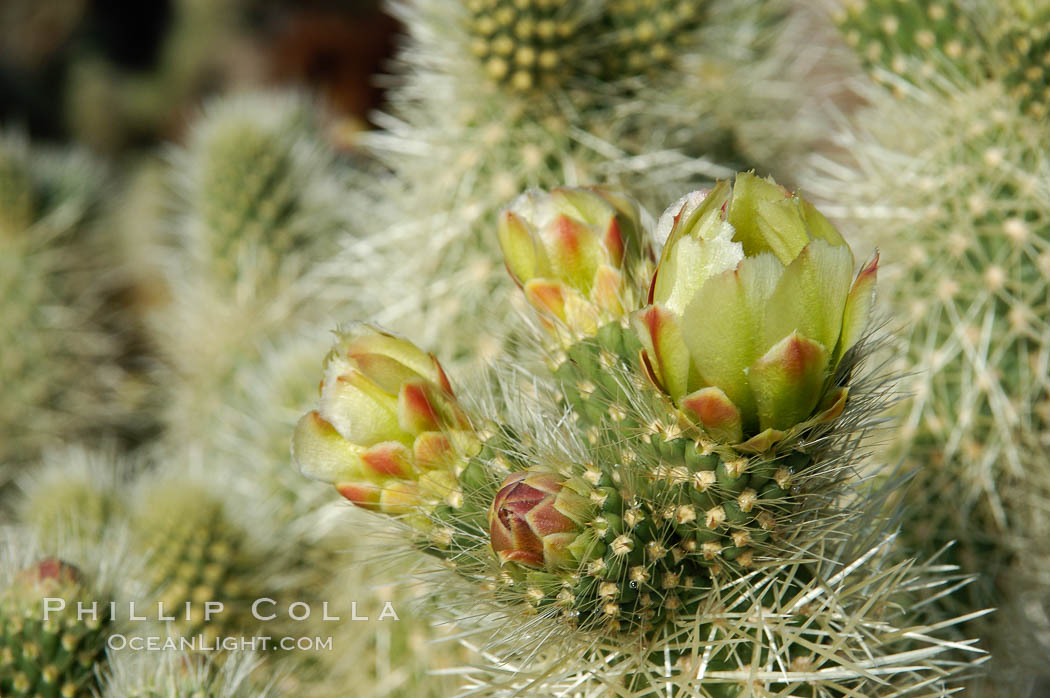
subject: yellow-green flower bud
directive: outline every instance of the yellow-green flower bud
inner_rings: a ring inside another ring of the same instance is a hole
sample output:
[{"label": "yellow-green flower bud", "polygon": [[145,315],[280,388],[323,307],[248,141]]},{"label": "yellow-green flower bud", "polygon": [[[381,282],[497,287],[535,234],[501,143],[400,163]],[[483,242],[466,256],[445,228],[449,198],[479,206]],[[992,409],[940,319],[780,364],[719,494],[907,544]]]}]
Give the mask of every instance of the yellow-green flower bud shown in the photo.
[{"label": "yellow-green flower bud", "polygon": [[306,476],[334,484],[340,493],[356,505],[390,514],[411,514],[422,505],[443,500],[453,505],[459,498],[455,477],[469,456],[477,452],[479,444],[454,396],[447,378],[436,358],[409,342],[368,325],[358,325],[341,334],[325,360],[319,408],[304,415],[298,423],[292,445],[293,459]]},{"label": "yellow-green flower bud", "polygon": [[513,473],[505,479],[490,508],[489,521],[491,545],[501,564],[512,562],[531,567],[555,570],[573,567],[595,551],[596,545],[592,538],[584,535],[585,526],[597,513],[597,509],[587,496],[576,491],[566,478],[547,472],[522,471]]},{"label": "yellow-green flower bud", "polygon": [[603,190],[565,187],[548,192],[530,191],[519,197],[500,216],[499,239],[508,271],[552,330],[568,341],[575,335],[593,335],[601,325],[623,316],[638,305],[636,280],[650,255],[642,240],[639,208],[632,200]]},{"label": "yellow-green flower bud", "polygon": [[643,362],[653,381],[689,416],[705,428],[713,439],[735,443],[763,433],[767,445],[798,424],[837,415],[845,404],[845,393],[831,383],[841,359],[865,332],[873,300],[877,255],[853,281],[853,253],[836,229],[806,200],[752,174],[739,174],[733,187],[724,181],[705,195],[686,197],[684,205],[664,218],[669,229],[663,253],[650,287],[649,305],[635,316],[635,325],[644,346]]}]

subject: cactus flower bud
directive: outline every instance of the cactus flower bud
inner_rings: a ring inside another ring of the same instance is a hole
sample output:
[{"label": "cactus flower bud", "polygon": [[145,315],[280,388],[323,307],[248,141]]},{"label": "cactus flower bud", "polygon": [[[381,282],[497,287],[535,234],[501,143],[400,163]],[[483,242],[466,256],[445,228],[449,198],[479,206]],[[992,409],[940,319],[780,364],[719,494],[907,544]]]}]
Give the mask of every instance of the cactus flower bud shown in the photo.
[{"label": "cactus flower bud", "polygon": [[429,501],[457,501],[456,473],[479,446],[436,358],[403,339],[364,324],[338,334],[338,341],[325,359],[319,408],[304,415],[297,425],[292,446],[293,459],[306,476],[334,484],[343,497],[360,506],[390,514],[407,514]]},{"label": "cactus flower bud", "polygon": [[66,585],[77,585],[81,583],[82,575],[78,568],[57,558],[44,558],[29,568],[22,571],[17,575],[17,579],[28,586],[41,589],[50,588],[59,588]]},{"label": "cactus flower bud", "polygon": [[556,323],[571,333],[590,335],[595,333],[600,325],[621,317],[636,306],[634,278],[639,264],[648,258],[647,249],[643,249],[639,208],[632,200],[603,190],[565,187],[548,192],[533,190],[520,196],[500,215],[499,239],[507,268],[515,282],[523,289],[527,299],[553,328]]},{"label": "cactus flower bud", "polygon": [[663,219],[670,228],[663,253],[650,287],[649,305],[635,316],[635,325],[644,346],[642,360],[651,379],[690,417],[716,439],[733,443],[763,434],[756,444],[770,445],[797,424],[836,417],[845,405],[845,388],[831,384],[840,361],[864,333],[873,302],[877,255],[851,284],[854,260],[851,250],[836,229],[806,200],[752,174],[739,174],[733,187],[724,181],[707,194],[687,197],[679,209]]},{"label": "cactus flower bud", "polygon": [[571,567],[593,553],[596,541],[584,533],[585,524],[595,516],[595,507],[580,490],[580,484],[551,473],[524,471],[513,473],[505,479],[491,506],[489,513],[489,525],[492,549],[502,564],[513,562],[535,568],[562,569]]}]

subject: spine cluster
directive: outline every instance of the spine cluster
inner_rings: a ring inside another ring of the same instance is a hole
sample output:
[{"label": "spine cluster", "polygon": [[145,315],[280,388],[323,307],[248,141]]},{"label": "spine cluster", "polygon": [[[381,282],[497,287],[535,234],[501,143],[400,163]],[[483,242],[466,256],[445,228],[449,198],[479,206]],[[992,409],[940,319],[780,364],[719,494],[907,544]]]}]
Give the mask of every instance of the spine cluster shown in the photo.
[{"label": "spine cluster", "polygon": [[[1046,4],[1019,2],[992,7],[962,5],[942,15],[955,26],[950,38],[960,46],[981,47],[971,70],[956,70],[938,62],[948,47],[940,40],[908,49],[913,58],[932,67],[893,95],[872,86],[862,86],[870,106],[853,115],[840,140],[854,157],[851,169],[839,169],[820,159],[818,181],[825,199],[851,195],[856,203],[843,209],[865,240],[878,240],[885,253],[900,261],[896,275],[888,285],[886,312],[901,320],[902,336],[895,365],[910,376],[891,457],[903,457],[916,483],[901,495],[909,519],[903,531],[911,547],[932,552],[952,543],[947,558],[982,579],[971,588],[970,608],[995,605],[1004,611],[977,624],[997,663],[995,673],[1013,676],[1002,695],[1022,695],[1045,670],[1035,658],[1046,653],[1041,641],[1047,590],[1036,570],[1046,570],[1045,548],[1038,540],[1046,491],[1047,415],[1047,286],[1050,203],[1041,173],[1046,172],[1042,34]],[[853,11],[844,25],[847,39],[863,56],[891,22],[874,14],[881,3],[869,2],[863,12]],[[951,614],[959,607],[948,603],[941,612]]]}]

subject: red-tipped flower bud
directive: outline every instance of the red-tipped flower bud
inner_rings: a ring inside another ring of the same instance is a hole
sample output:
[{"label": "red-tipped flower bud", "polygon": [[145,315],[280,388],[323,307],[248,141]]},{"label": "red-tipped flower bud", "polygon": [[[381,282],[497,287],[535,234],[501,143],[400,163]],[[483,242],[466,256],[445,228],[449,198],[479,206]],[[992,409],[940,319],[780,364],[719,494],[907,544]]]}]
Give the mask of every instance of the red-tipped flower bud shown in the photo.
[{"label": "red-tipped flower bud", "polygon": [[571,567],[594,552],[592,538],[584,534],[586,523],[594,517],[594,505],[581,491],[581,484],[551,473],[523,471],[512,474],[505,479],[490,508],[489,521],[492,548],[502,564],[512,562],[536,568],[558,569]]}]

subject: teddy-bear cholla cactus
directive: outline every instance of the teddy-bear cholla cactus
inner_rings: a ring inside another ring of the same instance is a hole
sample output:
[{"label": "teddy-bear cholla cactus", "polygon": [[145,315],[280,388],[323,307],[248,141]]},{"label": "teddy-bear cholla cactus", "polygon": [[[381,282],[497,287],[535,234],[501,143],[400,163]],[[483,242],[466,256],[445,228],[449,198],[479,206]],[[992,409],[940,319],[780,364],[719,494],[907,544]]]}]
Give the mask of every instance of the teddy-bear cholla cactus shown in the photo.
[{"label": "teddy-bear cholla cactus", "polygon": [[1022,110],[1037,119],[1046,117],[1050,108],[1050,8],[1044,3],[1018,0],[1010,6],[1015,12],[1005,11],[993,33],[996,60],[990,66],[998,78],[1003,82],[1011,96],[1018,100]]},{"label": "teddy-bear cholla cactus", "polygon": [[259,346],[278,337],[291,324],[309,322],[316,289],[305,280],[311,267],[331,250],[342,209],[333,197],[339,190],[331,149],[322,142],[318,117],[308,101],[294,95],[261,93],[217,100],[208,106],[191,133],[188,144],[171,158],[170,176],[174,190],[170,204],[175,220],[160,257],[168,302],[155,310],[149,318],[154,342],[169,365],[168,386],[170,396],[165,425],[174,444],[211,434],[235,365],[259,358]]},{"label": "teddy-bear cholla cactus", "polygon": [[[0,694],[13,697],[84,698],[92,695],[96,685],[95,664],[104,658],[105,639],[109,622],[104,598],[100,600],[78,569],[56,558],[47,558],[16,574],[9,586],[0,593]],[[45,622],[43,613],[45,597],[64,599],[67,605],[67,612],[53,612]],[[100,612],[79,619],[73,610],[78,602],[99,602]]]},{"label": "teddy-bear cholla cactus", "polygon": [[[603,370],[621,376],[623,391],[604,395],[605,410],[579,422],[596,430],[590,454],[561,474],[521,457],[513,429],[482,445],[470,431],[434,358],[406,342],[365,327],[340,340],[326,362],[320,409],[302,417],[293,445],[294,456],[304,473],[332,483],[351,501],[389,514],[416,515],[420,510],[441,522],[435,540],[454,557],[483,562],[475,541],[478,503],[485,503],[492,546],[517,588],[540,605],[555,604],[575,610],[578,623],[628,629],[647,627],[683,606],[680,595],[696,595],[725,563],[747,569],[777,526],[792,516],[794,476],[808,477],[813,490],[836,479],[822,472],[825,446],[805,447],[801,439],[824,436],[846,405],[848,373],[838,367],[865,328],[873,294],[874,262],[860,275],[851,294],[852,254],[834,229],[809,203],[751,175],[740,175],[732,199],[726,183],[699,202],[695,196],[679,210],[650,294],[655,304],[641,311],[644,283],[622,270],[645,261],[646,246],[631,202],[603,191],[566,189],[528,195],[503,216],[500,233],[510,269],[561,345],[571,343],[557,377],[598,382],[602,366],[572,360],[574,336],[587,343],[587,351],[623,352],[626,345],[600,346],[602,320],[621,328],[628,312],[638,311],[645,365],[657,385],[670,394],[666,400],[644,386],[639,358],[620,352]],[[735,370],[707,355],[689,356],[699,322],[713,323],[722,333],[721,350],[739,354]],[[716,292],[735,291],[702,318],[688,305],[711,284]],[[496,494],[500,452],[529,468],[527,476],[511,471]],[[624,472],[615,465],[629,455],[643,464]],[[667,426],[660,434],[648,431],[653,416]],[[739,385],[750,369],[754,385]],[[624,418],[643,409],[646,417]]]},{"label": "teddy-bear cholla cactus", "polygon": [[5,143],[4,148],[0,155],[0,211],[4,211],[0,221],[0,232],[6,239],[21,233],[30,226],[34,218],[35,185],[28,170],[29,166],[24,153],[14,152],[13,143]]},{"label": "teddy-bear cholla cactus", "polygon": [[482,64],[485,75],[519,93],[552,86],[572,74],[572,66],[577,64],[583,39],[581,32],[586,36],[586,25],[594,13],[584,3],[563,3],[556,0],[465,0],[469,14],[468,26],[472,39],[470,45],[471,52]]},{"label": "teddy-bear cholla cactus", "polygon": [[935,75],[947,76],[953,83],[961,75],[971,82],[989,78],[1000,80],[1026,113],[1037,118],[1045,117],[1050,101],[1050,44],[1050,7],[1036,0],[1005,0],[1001,3],[973,5],[954,0],[942,0],[920,4],[894,0],[848,0],[835,17],[846,40],[879,82],[885,82],[885,70],[927,88]]},{"label": "teddy-bear cholla cactus", "polygon": [[194,204],[200,215],[201,243],[207,247],[199,252],[203,261],[216,266],[208,271],[224,284],[243,271],[241,255],[254,249],[261,258],[253,260],[252,273],[262,278],[269,276],[285,255],[308,243],[314,232],[302,225],[302,181],[297,181],[296,148],[306,147],[302,142],[313,126],[309,111],[300,106],[298,110],[285,106],[286,113],[273,125],[254,119],[217,119],[198,153],[201,179]]},{"label": "teddy-bear cholla cactus", "polygon": [[702,24],[708,0],[608,0],[603,9],[596,42],[597,46],[592,52],[603,77],[614,80],[623,76],[644,75],[671,64],[678,51],[696,41],[696,31]]},{"label": "teddy-bear cholla cactus", "polygon": [[[471,642],[486,642],[486,661],[474,662],[464,673],[464,690],[492,696],[571,694],[596,698],[610,693],[649,698],[671,694],[715,698],[737,698],[754,695],[871,695],[950,694],[978,651],[965,651],[974,641],[950,641],[945,630],[956,621],[925,619],[922,608],[952,580],[935,562],[901,562],[893,550],[893,536],[871,515],[873,502],[855,502],[850,514],[835,527],[837,534],[809,540],[793,557],[795,561],[762,566],[735,583],[725,582],[707,591],[693,612],[640,646],[626,641],[619,633],[584,634],[566,631],[563,620],[551,614],[500,618],[508,630],[495,635],[489,623],[477,622],[462,633]],[[481,603],[501,603],[506,585],[493,585],[483,592],[465,587],[458,576],[449,576],[441,598],[452,617],[475,616]]]},{"label": "teddy-bear cholla cactus", "polygon": [[104,674],[104,694],[108,698],[169,698],[173,696],[188,696],[194,698],[273,698],[279,694],[272,676],[265,678],[260,656],[248,652],[231,652],[219,657],[187,652],[166,650],[162,652],[117,652],[110,655]]},{"label": "teddy-bear cholla cactus", "polygon": [[98,164],[79,153],[55,153],[34,146],[16,134],[0,133],[0,344],[0,379],[6,387],[0,399],[0,461],[9,466],[36,459],[45,447],[107,432],[124,423],[128,416],[119,393],[126,375],[116,360],[121,349],[117,336],[104,331],[100,321],[103,286],[101,264],[115,264],[94,228],[106,175]]},{"label": "teddy-bear cholla cactus", "polygon": [[982,44],[975,30],[975,18],[956,0],[935,0],[918,4],[907,0],[846,0],[834,17],[846,40],[877,81],[884,81],[883,71],[910,80],[944,71],[946,67],[971,75],[976,71]]},{"label": "teddy-bear cholla cactus", "polygon": [[[632,695],[655,695],[670,682],[703,696],[738,696],[743,687],[868,688],[864,665],[884,667],[889,685],[909,686],[951,666],[936,659],[948,649],[937,640],[900,641],[934,630],[886,611],[888,595],[917,592],[932,583],[927,569],[911,580],[906,564],[891,572],[885,540],[868,551],[858,538],[856,551],[833,543],[857,538],[838,535],[854,526],[869,531],[860,514],[873,508],[853,496],[843,515],[824,518],[818,513],[845,494],[833,485],[845,468],[834,459],[852,454],[849,444],[834,448],[836,422],[799,429],[811,441],[806,452],[789,453],[801,445],[791,427],[759,441],[773,445],[751,462],[782,455],[779,467],[797,460],[798,471],[789,475],[797,492],[776,492],[770,531],[738,525],[726,494],[742,476],[776,480],[776,472],[750,472],[746,453],[734,460],[732,474],[723,462],[760,424],[750,425],[737,439],[719,442],[648,384],[635,358],[622,356],[606,369],[625,378],[622,406],[639,426],[661,420],[665,430],[624,426],[624,420],[598,417],[589,425],[569,420],[554,398],[560,387],[535,375],[522,381],[522,364],[504,368],[484,382],[493,392],[488,412],[485,397],[469,406],[472,424],[498,425],[475,455],[459,458],[457,496],[440,502],[415,500],[417,511],[431,520],[425,550],[437,553],[451,572],[434,591],[434,598],[463,604],[455,615],[502,619],[496,628],[480,621],[477,628],[509,673],[497,678],[471,672],[468,681],[493,679],[487,693],[543,692],[568,680],[579,687],[595,682],[585,695],[602,695],[613,686]],[[770,268],[781,262],[765,246],[796,259],[805,247],[839,242],[803,202],[764,182],[741,183],[740,210],[760,209],[782,234],[771,240],[759,222],[736,262],[767,256]],[[575,227],[522,221],[521,229],[538,237],[536,246],[509,245],[532,260],[516,269],[536,268],[587,303],[597,298],[580,279],[593,279],[593,254],[609,227],[607,209],[600,226],[577,218]],[[352,430],[391,420],[402,383],[391,381],[381,403],[365,405],[321,448],[312,435],[294,449],[301,468],[336,484],[344,474],[377,488],[419,476],[379,477],[360,468],[360,454],[374,443],[345,443]],[[848,316],[846,305],[864,317],[871,302],[874,266],[861,275],[852,302],[827,279],[827,304],[805,304],[817,321]],[[558,247],[540,244],[544,233],[573,228],[589,252],[533,264]],[[390,371],[409,385],[428,372],[433,386],[440,383],[422,351],[399,345],[380,354],[387,358],[407,354],[426,369]],[[596,306],[580,327],[544,335],[544,348],[595,329]],[[851,360],[824,364],[831,394],[846,381]],[[847,618],[852,627],[867,627],[847,649],[837,625]],[[711,232],[691,216],[696,207],[678,221],[690,224],[675,237]],[[726,505],[699,507],[692,502],[692,496],[720,496]],[[864,415],[850,415],[847,440],[857,437]],[[403,536],[404,530],[386,518],[376,521],[388,535]],[[404,429],[396,443],[406,450],[419,434]],[[564,322],[543,302],[538,307],[551,325]],[[808,409],[819,419],[822,405],[805,392]],[[599,192],[587,191],[592,202],[610,205]],[[812,332],[837,348],[840,337]],[[677,457],[697,467],[668,467]],[[708,208],[726,215],[716,196]],[[728,530],[735,547],[717,542]],[[849,322],[844,345],[855,339]],[[644,283],[633,304],[643,303]],[[802,500],[814,506],[799,512]]]},{"label": "teddy-bear cholla cactus", "polygon": [[[1050,195],[1046,189],[1045,122],[1025,112],[1001,80],[985,79],[947,89],[936,79],[899,99],[869,89],[870,107],[856,114],[849,129],[839,134],[841,146],[852,157],[848,167],[819,158],[812,188],[822,199],[854,202],[840,210],[866,242],[881,245],[897,263],[887,284],[889,313],[903,324],[896,368],[909,376],[903,387],[910,395],[889,458],[903,458],[916,480],[902,495],[909,517],[902,528],[910,548],[931,551],[955,541],[947,556],[965,571],[982,576],[971,588],[970,609],[998,606],[1005,614],[984,620],[979,628],[999,664],[995,677],[1014,676],[1023,680],[1046,673],[1046,609],[1048,560],[1044,544],[1047,461],[1047,275],[1050,271]],[[1002,75],[1002,54],[993,49],[986,55],[991,75]],[[1007,614],[1024,621],[1006,622]]]},{"label": "teddy-bear cholla cactus", "polygon": [[[210,638],[248,629],[256,623],[250,612],[251,603],[256,599],[275,593],[275,585],[267,583],[268,569],[275,559],[268,559],[269,550],[227,510],[230,505],[203,485],[178,479],[148,476],[138,495],[139,499],[130,520],[136,553],[146,560],[144,580],[152,603],[163,603],[166,615],[174,615],[176,631],[187,638],[199,635]],[[205,623],[203,618],[204,602],[215,601],[224,603],[224,612]],[[185,603],[192,603],[190,619],[185,614]]]},{"label": "teddy-bear cholla cactus", "polygon": [[101,540],[108,525],[124,511],[126,490],[122,487],[121,479],[129,470],[113,449],[90,450],[82,446],[71,446],[67,448],[49,451],[20,477],[17,483],[21,492],[15,504],[18,523],[31,527],[41,540],[54,541],[71,539],[93,541]]},{"label": "teddy-bear cholla cactus", "polygon": [[566,87],[586,76],[613,81],[645,73],[671,63],[677,51],[696,41],[695,31],[701,24],[706,3],[689,0],[618,0],[596,3],[549,0],[466,0],[470,16],[467,23],[472,36],[471,53],[481,61],[486,76],[516,92],[555,87]]},{"label": "teddy-bear cholla cactus", "polygon": [[259,361],[241,363],[236,368],[221,420],[225,427],[216,436],[216,453],[269,493],[277,520],[310,528],[311,534],[318,534],[317,527],[306,523],[307,518],[316,518],[315,511],[329,490],[319,484],[312,488],[303,488],[301,475],[288,467],[288,435],[304,412],[315,404],[317,393],[315,382],[318,355],[323,355],[329,344],[328,330],[313,335],[287,337],[265,349]]},{"label": "teddy-bear cholla cactus", "polygon": [[[592,614],[599,607],[616,621],[654,618],[664,606],[677,607],[676,593],[694,593],[706,584],[707,568],[729,561],[746,568],[795,499],[789,495],[795,473],[821,470],[822,449],[804,446],[804,441],[830,429],[845,407],[852,349],[865,330],[873,298],[876,262],[869,263],[850,288],[854,257],[840,235],[810,203],[767,181],[745,174],[707,194],[688,197],[666,218],[673,223],[649,292],[650,305],[640,309],[644,286],[635,290],[609,264],[609,239],[619,240],[617,218],[598,192],[572,192],[604,213],[604,226],[590,226],[565,206],[566,191],[530,195],[527,208],[519,200],[503,217],[500,233],[508,267],[549,323],[563,327],[562,335],[583,337],[555,370],[577,415],[596,447],[594,462],[576,480],[551,473],[512,474],[503,484],[488,518],[494,546],[502,560],[555,571],[578,568],[580,582],[570,594],[575,608]],[[649,422],[627,416],[637,412],[630,375],[644,371],[667,397],[664,433],[651,434]],[[621,459],[626,451],[653,464],[652,480],[627,483],[606,458]],[[638,338],[625,344],[622,324],[617,332],[599,332],[597,317],[622,318],[633,310]],[[548,542],[559,551],[552,560],[536,558]],[[564,312],[567,302],[551,303],[550,298],[573,298],[576,311]],[[595,280],[612,279],[604,292]],[[567,596],[557,581],[550,588]],[[629,587],[616,581],[627,575]]]}]

